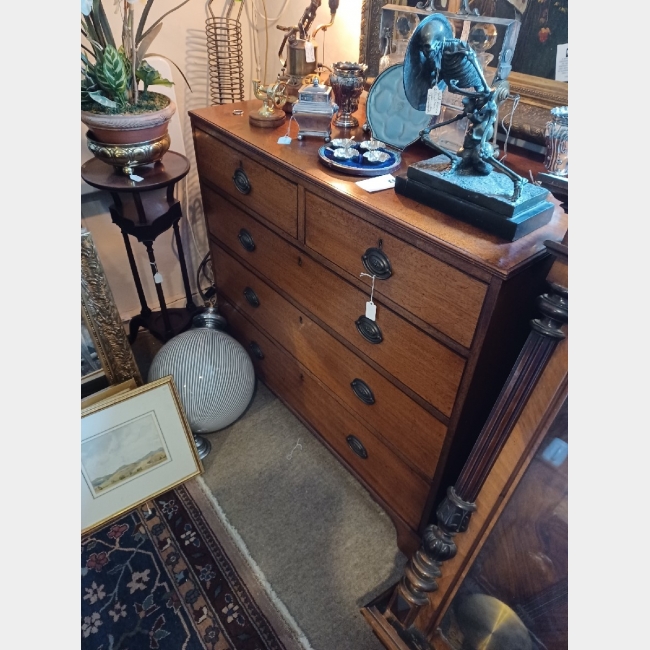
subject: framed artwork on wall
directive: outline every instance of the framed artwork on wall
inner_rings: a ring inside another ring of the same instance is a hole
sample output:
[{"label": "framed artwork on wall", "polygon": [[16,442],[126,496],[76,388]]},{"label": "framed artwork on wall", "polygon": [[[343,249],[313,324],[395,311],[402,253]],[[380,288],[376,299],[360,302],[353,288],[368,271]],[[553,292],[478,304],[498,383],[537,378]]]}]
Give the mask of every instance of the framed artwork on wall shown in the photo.
[{"label": "framed artwork on wall", "polygon": [[201,473],[203,469],[172,378],[168,376],[156,381],[103,400],[81,411],[81,531],[83,535],[168,490]]}]

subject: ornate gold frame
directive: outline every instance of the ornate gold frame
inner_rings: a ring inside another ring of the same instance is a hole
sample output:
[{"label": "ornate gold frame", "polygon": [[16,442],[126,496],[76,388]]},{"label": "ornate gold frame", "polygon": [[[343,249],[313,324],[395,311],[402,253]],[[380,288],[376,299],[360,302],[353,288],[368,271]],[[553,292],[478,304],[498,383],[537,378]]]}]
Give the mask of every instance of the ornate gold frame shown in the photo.
[{"label": "ornate gold frame", "polygon": [[172,377],[169,375],[124,393],[108,398],[81,411],[82,418],[144,393],[164,385],[169,384],[175,407],[182,425],[196,465],[196,471],[168,486],[138,501],[81,531],[82,537],[96,530],[147,502],[201,474],[204,469],[195,444],[193,435],[190,428]]},{"label": "ornate gold frame", "polygon": [[112,294],[90,232],[86,228],[81,228],[81,306],[82,316],[94,342],[104,372],[110,384],[117,384],[133,378],[139,386],[143,382]]},{"label": "ornate gold frame", "polygon": [[[511,95],[520,95],[520,101],[514,116],[510,133],[512,137],[543,145],[545,141],[545,126],[550,118],[550,108],[568,105],[568,83],[512,72],[508,77]],[[363,0],[361,9],[360,62],[367,63],[370,58],[380,56],[379,30],[382,7],[387,4],[399,4],[394,0]],[[508,117],[512,109],[512,101],[505,102],[499,113],[506,118],[504,123],[508,126]],[[449,11],[453,10],[451,0]]]}]

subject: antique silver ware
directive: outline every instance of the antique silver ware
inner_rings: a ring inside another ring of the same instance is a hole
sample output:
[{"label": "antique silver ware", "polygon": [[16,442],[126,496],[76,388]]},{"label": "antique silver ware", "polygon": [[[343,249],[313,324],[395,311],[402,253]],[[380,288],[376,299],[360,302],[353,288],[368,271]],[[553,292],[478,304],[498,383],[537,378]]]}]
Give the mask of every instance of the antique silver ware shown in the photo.
[{"label": "antique silver ware", "polygon": [[386,174],[390,174],[398,170],[401,164],[401,157],[399,153],[392,151],[391,155],[395,158],[395,162],[391,165],[379,167],[379,164],[368,164],[361,167],[353,167],[346,163],[346,160],[333,160],[326,155],[326,150],[329,148],[324,146],[319,148],[318,154],[321,162],[330,169],[344,174],[363,177],[380,176]]},{"label": "antique silver ware", "polygon": [[298,139],[302,140],[304,136],[324,137],[325,142],[330,142],[331,132],[331,121],[338,108],[336,104],[332,102],[332,89],[320,83],[318,77],[314,76],[312,83],[303,85],[298,92],[298,101],[293,105],[292,114],[299,127]]},{"label": "antique silver ware", "polygon": [[390,158],[389,154],[385,152],[377,150],[369,150],[363,154],[363,157],[369,162],[373,164],[378,164],[382,163],[386,161]]},{"label": "antique silver ware", "polygon": [[351,148],[338,148],[333,151],[333,156],[338,159],[345,160],[350,160],[359,157],[359,151],[354,148],[350,147]]},{"label": "antique silver ware", "polygon": [[335,100],[339,107],[338,113],[333,125],[342,128],[356,128],[360,122],[351,114],[358,110],[358,103],[364,86],[367,67],[365,64],[346,62],[333,63],[333,69],[330,75],[330,81],[334,94]]}]

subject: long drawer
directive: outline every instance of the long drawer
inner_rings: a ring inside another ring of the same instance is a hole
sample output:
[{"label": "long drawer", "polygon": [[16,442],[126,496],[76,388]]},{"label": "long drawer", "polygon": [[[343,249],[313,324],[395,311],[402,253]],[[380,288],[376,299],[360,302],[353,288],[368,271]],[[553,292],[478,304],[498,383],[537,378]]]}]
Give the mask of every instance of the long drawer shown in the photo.
[{"label": "long drawer", "polygon": [[430,337],[377,301],[377,323],[363,321],[367,295],[287,242],[205,186],[203,196],[209,231],[229,248],[239,253],[243,259],[308,310],[400,381],[448,417],[451,413],[465,364],[464,358]]},{"label": "long drawer", "polygon": [[268,220],[292,236],[297,237],[298,191],[297,185],[289,181],[249,158],[224,145],[199,129],[195,129],[194,134],[197,165],[199,174],[248,207],[263,215]]},{"label": "long drawer", "polygon": [[408,524],[416,530],[427,497],[428,485],[400,460],[369,431],[347,412],[345,408],[304,368],[277,346],[249,321],[225,301],[221,309],[229,323],[233,334],[251,353],[257,376],[284,401],[309,422],[336,452],[380,498],[384,500]]},{"label": "long drawer", "polygon": [[281,296],[261,279],[215,244],[212,244],[213,268],[218,279],[219,293],[249,317],[315,375],[374,431],[401,453],[403,457],[427,479],[433,478],[446,432],[444,425],[356,355]]},{"label": "long drawer", "polygon": [[357,277],[361,272],[376,274],[375,291],[377,295],[384,295],[468,348],[471,344],[488,285],[473,278],[373,225],[310,193],[306,193],[306,245]]}]

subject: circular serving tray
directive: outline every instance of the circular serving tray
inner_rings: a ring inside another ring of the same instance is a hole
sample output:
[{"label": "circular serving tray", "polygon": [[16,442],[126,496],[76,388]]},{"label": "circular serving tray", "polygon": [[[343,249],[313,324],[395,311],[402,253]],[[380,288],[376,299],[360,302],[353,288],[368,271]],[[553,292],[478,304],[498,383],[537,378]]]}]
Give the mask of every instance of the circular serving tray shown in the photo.
[{"label": "circular serving tray", "polygon": [[376,165],[365,163],[361,166],[357,163],[349,163],[343,160],[340,161],[332,157],[332,150],[327,146],[321,146],[318,151],[318,155],[321,162],[327,167],[336,171],[346,174],[358,176],[378,176],[391,173],[399,168],[401,164],[401,157],[399,153],[385,148],[380,148],[379,151],[383,151],[389,154],[391,158],[386,162]]}]

